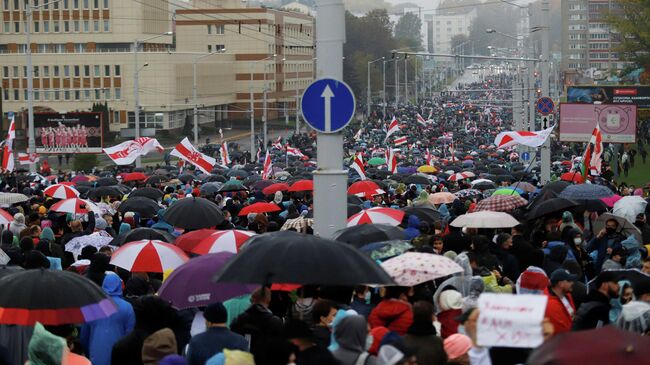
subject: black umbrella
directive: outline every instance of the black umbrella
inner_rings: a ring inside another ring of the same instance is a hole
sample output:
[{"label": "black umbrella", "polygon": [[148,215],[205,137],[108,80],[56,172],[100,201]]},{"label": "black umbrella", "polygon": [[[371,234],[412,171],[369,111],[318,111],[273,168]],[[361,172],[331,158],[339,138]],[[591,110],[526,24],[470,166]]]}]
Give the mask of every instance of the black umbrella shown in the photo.
[{"label": "black umbrella", "polygon": [[116,185],[119,183],[117,179],[113,177],[103,177],[95,181],[95,186],[99,187],[104,186],[109,186]]},{"label": "black umbrella", "polygon": [[111,196],[118,197],[124,195],[116,186],[101,186],[99,187],[90,189],[88,193],[89,198],[90,197],[96,197]]},{"label": "black umbrella", "polygon": [[428,207],[410,206],[403,209],[404,212],[408,215],[414,215],[422,221],[432,224],[438,222],[442,220],[441,215],[437,210]]},{"label": "black umbrella", "polygon": [[377,264],[361,252],[348,245],[314,236],[291,231],[282,231],[254,236],[242,247],[241,251],[216,274],[213,280],[217,282],[226,282],[259,284],[282,283],[329,285],[351,286],[362,284],[390,285],[394,283],[389,275]]},{"label": "black umbrella", "polygon": [[151,175],[153,176],[148,177],[146,181],[147,184],[158,184],[160,183],[168,180],[166,176],[160,175]]},{"label": "black umbrella", "polygon": [[220,192],[226,192],[245,191],[249,189],[240,182],[241,181],[235,180],[229,180],[223,185],[219,191]]},{"label": "black umbrella", "polygon": [[347,203],[350,204],[359,205],[363,204],[363,199],[355,195],[348,195],[347,198]]},{"label": "black umbrella", "polygon": [[164,193],[160,190],[155,188],[149,187],[143,187],[145,188],[140,188],[134,191],[129,194],[129,198],[136,197],[144,197],[157,201],[163,197]]},{"label": "black umbrella", "polygon": [[203,179],[203,182],[218,182],[225,183],[227,180],[227,178],[221,175],[210,175]]},{"label": "black umbrella", "polygon": [[564,181],[557,181],[548,183],[544,186],[534,200],[546,200],[557,197],[567,186],[572,185],[568,182]]},{"label": "black umbrella", "polygon": [[356,214],[362,211],[363,210],[361,206],[359,205],[351,204],[347,204],[347,216],[348,218],[355,214]]},{"label": "black umbrella", "polygon": [[502,168],[493,168],[489,170],[489,173],[495,175],[507,175],[508,173],[508,171],[506,169]]},{"label": "black umbrella", "polygon": [[0,265],[0,278],[1,278],[7,275],[13,274],[19,272],[24,271],[23,267],[17,266],[12,266]]},{"label": "black umbrella", "polygon": [[409,176],[403,181],[406,185],[407,184],[429,185],[433,182],[426,177],[426,176],[415,174]]},{"label": "black umbrella", "polygon": [[528,215],[528,219],[534,219],[553,213],[564,211],[571,208],[575,207],[580,204],[572,200],[561,198],[552,198],[547,200],[534,203],[531,207],[530,213]]},{"label": "black umbrella", "polygon": [[144,227],[139,228],[120,234],[111,241],[108,245],[121,246],[130,242],[142,240],[158,240],[170,243],[174,242],[175,237],[168,233],[168,232],[156,229]]},{"label": "black umbrella", "polygon": [[118,211],[122,213],[131,212],[136,212],[140,214],[142,218],[150,218],[156,215],[156,214],[161,208],[156,201],[146,197],[140,196],[136,196],[134,197],[130,197],[119,205]]},{"label": "black umbrella", "polygon": [[178,178],[181,182],[186,183],[188,183],[194,180],[196,180],[196,176],[189,174],[185,174],[178,176]]},{"label": "black umbrella", "polygon": [[399,239],[404,239],[404,234],[401,229],[389,225],[377,224],[363,224],[360,225],[349,227],[339,230],[334,233],[333,239],[339,241],[351,244],[356,247],[360,247],[370,243],[392,240]]},{"label": "black umbrella", "polygon": [[32,269],[5,276],[0,280],[0,323],[25,326],[33,326],[37,322],[46,325],[79,324],[109,317],[116,312],[116,306],[100,287],[84,276],[66,271],[39,269]]},{"label": "black umbrella", "polygon": [[235,177],[239,179],[244,179],[250,175],[251,174],[247,171],[243,170],[230,170],[226,175],[226,176],[231,177]]},{"label": "black umbrella", "polygon": [[165,213],[165,221],[174,226],[192,230],[216,226],[222,223],[225,219],[223,214],[216,204],[206,199],[198,197],[189,197],[177,201],[168,208]]},{"label": "black umbrella", "polygon": [[250,187],[254,185],[257,182],[262,181],[262,179],[260,175],[250,175],[243,180],[243,184]]},{"label": "black umbrella", "polygon": [[210,194],[214,194],[218,192],[221,187],[222,187],[223,183],[219,182],[209,182],[201,185],[200,190],[201,193],[206,195]]}]

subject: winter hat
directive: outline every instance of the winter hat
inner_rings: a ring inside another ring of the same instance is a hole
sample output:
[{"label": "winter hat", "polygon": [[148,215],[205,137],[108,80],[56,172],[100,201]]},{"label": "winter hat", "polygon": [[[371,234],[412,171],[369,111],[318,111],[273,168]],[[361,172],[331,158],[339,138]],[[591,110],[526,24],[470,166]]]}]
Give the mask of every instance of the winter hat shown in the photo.
[{"label": "winter hat", "polygon": [[216,302],[207,306],[203,313],[204,318],[209,322],[219,324],[227,322],[227,311],[224,305],[220,302]]},{"label": "winter hat", "polygon": [[444,349],[449,359],[452,360],[456,359],[467,353],[471,349],[472,345],[472,341],[468,336],[461,334],[453,334],[446,338],[443,343]]},{"label": "winter hat", "polygon": [[16,213],[14,216],[14,221],[19,224],[24,224],[25,222],[25,216],[21,213]]},{"label": "winter hat", "polygon": [[518,279],[516,284],[517,294],[542,294],[545,289],[549,286],[550,282],[545,272],[540,268],[534,266],[530,266],[520,275]]},{"label": "winter hat", "polygon": [[462,294],[455,290],[444,290],[440,295],[438,299],[439,301],[440,310],[443,311],[454,309],[461,309],[463,301],[462,300]]},{"label": "winter hat", "polygon": [[142,360],[144,365],[154,365],[158,364],[158,361],[164,358],[166,355],[177,354],[177,344],[175,336],[172,330],[168,328],[164,328],[154,333],[145,339],[142,348]]},{"label": "winter hat", "polygon": [[40,206],[38,210],[39,215],[40,214],[44,214],[43,215],[47,213],[47,208],[43,207],[45,206]]},{"label": "winter hat", "polygon": [[95,224],[95,228],[98,230],[102,230],[106,229],[108,225],[105,219],[101,218],[96,218]]}]

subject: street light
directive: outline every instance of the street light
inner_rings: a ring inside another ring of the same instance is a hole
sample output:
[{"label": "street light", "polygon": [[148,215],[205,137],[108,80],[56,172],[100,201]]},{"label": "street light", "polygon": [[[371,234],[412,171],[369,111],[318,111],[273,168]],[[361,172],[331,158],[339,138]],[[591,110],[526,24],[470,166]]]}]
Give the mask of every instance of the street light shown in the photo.
[{"label": "street light", "polygon": [[493,33],[498,34],[511,39],[519,41],[523,40],[525,38],[522,36],[514,36],[506,33],[500,32],[496,30],[491,28],[488,28],[484,31],[489,34]]},{"label": "street light", "polygon": [[[134,65],[134,100],[135,108],[134,112],[135,128],[135,139],[140,138],[140,131],[139,108],[139,73],[137,57],[139,45],[147,41],[164,36],[171,35],[174,33],[172,32],[166,32],[141,40],[135,39],[133,43]],[[139,156],[136,160],[136,167],[141,167],[141,159]],[[148,62],[144,67],[148,66]]]},{"label": "street light", "polygon": [[383,57],[370,61],[368,61],[367,70],[367,115],[368,119],[370,117],[371,101],[371,95],[370,74],[370,65],[374,63],[385,59],[385,57]]},{"label": "street light", "polygon": [[194,145],[198,147],[198,112],[197,89],[197,65],[198,61],[202,59],[215,54],[223,53],[227,50],[223,47],[222,49],[199,56],[193,59],[193,86],[192,90],[194,107],[193,108],[194,139]]},{"label": "street light", "polygon": [[[252,61],[250,65],[250,78],[249,87],[250,109],[251,146],[251,159],[253,162],[256,157],[257,153],[257,149],[255,141],[254,114],[254,98],[253,94],[252,81],[254,80],[253,76],[254,67],[257,63],[257,62],[270,60],[271,59],[277,57],[277,54],[273,54],[273,55],[260,60]],[[264,104],[264,113],[263,122],[267,121],[266,120],[266,101]],[[264,70],[264,82],[265,80],[264,90],[266,90],[266,67]],[[264,91],[264,96],[266,99],[266,91]]]}]

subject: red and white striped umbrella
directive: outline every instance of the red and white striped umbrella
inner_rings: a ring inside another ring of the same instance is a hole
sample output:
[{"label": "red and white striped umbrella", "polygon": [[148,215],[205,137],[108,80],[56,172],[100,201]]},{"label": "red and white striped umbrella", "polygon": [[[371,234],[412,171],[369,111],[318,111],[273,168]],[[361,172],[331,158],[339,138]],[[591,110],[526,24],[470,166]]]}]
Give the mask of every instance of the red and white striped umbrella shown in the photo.
[{"label": "red and white striped umbrella", "polygon": [[364,224],[387,224],[392,226],[396,226],[400,224],[404,216],[404,211],[390,208],[375,207],[375,208],[366,209],[350,217],[347,224],[348,227]]},{"label": "red and white striped umbrella", "polygon": [[251,237],[256,235],[256,233],[242,230],[226,230],[213,233],[202,240],[191,251],[192,253],[203,254],[225,252],[237,253],[243,244]]},{"label": "red and white striped umbrella", "polygon": [[13,216],[9,213],[2,209],[0,209],[0,224],[5,225],[6,228],[13,220]]},{"label": "red and white striped umbrella", "polygon": [[44,194],[51,197],[61,199],[69,199],[78,197],[81,194],[73,187],[62,184],[56,184],[48,187],[44,190]]},{"label": "red and white striped umbrella", "polygon": [[448,178],[449,181],[457,181],[469,178],[471,178],[475,177],[475,174],[471,172],[467,171],[465,172],[455,173]]},{"label": "red and white striped umbrella", "polygon": [[49,210],[60,212],[76,214],[87,214],[90,210],[101,215],[101,210],[93,203],[87,200],[76,198],[70,198],[58,202],[53,205]]},{"label": "red and white striped umbrella", "polygon": [[156,272],[161,273],[169,269],[174,269],[186,262],[189,261],[189,257],[177,246],[161,241],[155,240],[141,240],[128,243],[113,253],[109,264],[111,264],[132,272]]}]

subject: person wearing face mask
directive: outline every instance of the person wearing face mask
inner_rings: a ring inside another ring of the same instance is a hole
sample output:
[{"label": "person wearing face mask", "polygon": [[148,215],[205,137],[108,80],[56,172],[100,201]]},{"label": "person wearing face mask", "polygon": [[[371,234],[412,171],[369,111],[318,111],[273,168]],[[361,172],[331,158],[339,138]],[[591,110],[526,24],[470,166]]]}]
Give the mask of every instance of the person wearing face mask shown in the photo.
[{"label": "person wearing face mask", "polygon": [[373,337],[368,335],[368,325],[365,318],[359,315],[346,315],[336,326],[334,330],[334,337],[338,344],[338,348],[331,352],[340,365],[378,365],[377,358],[371,355],[367,352],[373,341]]},{"label": "person wearing face mask", "polygon": [[645,213],[639,213],[636,217],[634,224],[641,232],[642,234],[642,238],[643,244],[650,243],[650,225],[648,225],[646,221],[646,217]]},{"label": "person wearing face mask", "polygon": [[619,244],[627,237],[618,232],[619,225],[617,220],[613,219],[607,219],[605,228],[601,230],[598,234],[589,241],[585,248],[588,253],[596,251],[595,270],[598,274],[602,270],[602,266],[614,245]]},{"label": "person wearing face mask", "polygon": [[620,288],[618,283],[616,273],[609,271],[602,271],[594,281],[594,288],[591,289],[584,303],[578,308],[574,318],[572,330],[587,330],[601,327],[610,323],[609,318],[609,313],[611,309],[610,299],[618,297]]},{"label": "person wearing face mask", "polygon": [[602,270],[618,270],[623,268],[626,255],[626,251],[624,247],[618,246],[613,248],[610,255],[610,258],[605,261],[602,266]]},{"label": "person wearing face mask", "polygon": [[321,346],[326,347],[330,346],[331,331],[330,329],[335,316],[337,312],[337,308],[332,301],[321,299],[314,304],[311,312],[314,325],[311,329],[313,333],[313,339],[315,343]]},{"label": "person wearing face mask", "polygon": [[582,232],[578,230],[569,227],[562,232],[562,236],[573,257],[581,269],[581,272],[589,278],[595,277],[593,261],[587,252],[586,252],[584,247],[586,243],[583,239]]}]

